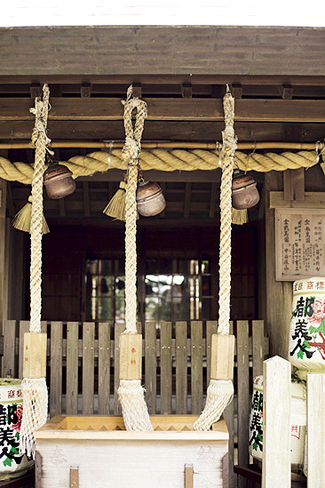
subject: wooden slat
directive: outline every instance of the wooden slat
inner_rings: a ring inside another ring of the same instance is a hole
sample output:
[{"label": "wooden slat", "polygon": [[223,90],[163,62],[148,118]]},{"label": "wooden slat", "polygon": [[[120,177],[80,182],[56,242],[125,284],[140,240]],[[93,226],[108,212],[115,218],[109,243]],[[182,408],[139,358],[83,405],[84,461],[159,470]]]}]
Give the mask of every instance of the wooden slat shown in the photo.
[{"label": "wooden slat", "polygon": [[154,414],[156,413],[157,375],[156,342],[156,322],[146,322],[145,327],[145,347],[144,351],[145,357],[145,378],[146,398],[149,414]]},{"label": "wooden slat", "polygon": [[307,445],[308,473],[308,488],[321,488],[325,486],[325,465],[324,463],[325,449],[324,441],[325,431],[324,419],[325,415],[325,374],[309,374],[307,377],[307,432],[308,436]]},{"label": "wooden slat", "polygon": [[122,412],[120,403],[118,399],[117,391],[120,383],[119,376],[119,339],[121,334],[125,329],[125,323],[115,323],[114,340],[114,414],[119,416]]},{"label": "wooden slat", "polygon": [[18,368],[19,372],[19,378],[23,378],[23,367],[24,347],[24,333],[29,331],[29,321],[20,321],[19,324],[19,364]]},{"label": "wooden slat", "polygon": [[166,415],[172,413],[172,322],[162,322],[160,331],[161,335],[161,350],[160,355],[161,359],[160,364],[160,373],[161,395],[161,414]]},{"label": "wooden slat", "polygon": [[[233,469],[235,457],[235,450],[234,427],[234,422],[235,418],[234,409],[234,399],[232,401],[226,408],[223,415],[226,422],[229,435],[229,445],[228,460],[228,464],[230,468],[228,474],[228,484],[225,488],[237,488],[237,477]],[[229,334],[233,334],[233,323],[234,322],[230,321],[229,328]],[[237,388],[237,397],[239,392]]]},{"label": "wooden slat", "polygon": [[92,414],[94,410],[94,342],[95,324],[91,322],[83,322],[83,342],[82,377],[82,414]]},{"label": "wooden slat", "polygon": [[263,364],[265,352],[264,351],[264,321],[260,320],[252,320],[252,353],[253,359],[252,357],[253,367],[253,378],[259,375],[263,374]]},{"label": "wooden slat", "polygon": [[67,322],[67,341],[66,364],[66,411],[68,415],[74,414],[78,414],[78,334],[79,325],[78,322]]},{"label": "wooden slat", "polygon": [[263,397],[263,451],[262,484],[263,488],[272,488],[276,486],[281,486],[281,488],[291,488],[291,455],[290,450],[291,440],[290,406],[291,398],[290,394],[291,372],[291,367],[289,362],[278,356],[275,356],[264,362],[263,380],[264,378]]},{"label": "wooden slat", "polygon": [[[247,445],[248,447],[249,435],[249,416],[250,412],[249,391],[249,332],[248,321],[237,321],[237,370],[238,392],[238,460],[239,464],[248,464],[249,459]],[[244,482],[240,478],[239,483],[240,488],[244,486]]]},{"label": "wooden slat", "polygon": [[99,323],[98,326],[98,414],[110,414],[110,339],[111,323]]},{"label": "wooden slat", "polygon": [[202,347],[203,341],[203,332],[202,327],[203,325],[201,321],[192,321],[191,324],[191,414],[200,414],[203,408],[203,357],[202,353],[203,353]]},{"label": "wooden slat", "polygon": [[187,405],[187,322],[176,322],[175,325],[176,349],[176,412],[179,414],[186,414],[188,406]]},{"label": "wooden slat", "polygon": [[4,332],[3,355],[3,378],[8,376],[14,378],[16,377],[15,358],[16,336],[16,320],[6,320],[4,323]]},{"label": "wooden slat", "polygon": [[206,324],[206,347],[207,367],[207,383],[208,385],[210,380],[211,374],[210,375],[211,370],[211,338],[212,334],[216,334],[217,332],[217,322],[215,321],[207,321]]},{"label": "wooden slat", "polygon": [[79,488],[79,466],[75,465],[74,466],[70,466],[69,477],[69,488]]},{"label": "wooden slat", "polygon": [[50,416],[52,417],[56,415],[61,414],[62,410],[62,340],[63,326],[62,322],[51,322],[51,335],[50,358]]},{"label": "wooden slat", "polygon": [[185,472],[185,480],[184,484],[185,488],[193,488],[194,486],[194,469],[193,464],[185,464],[184,470]]}]

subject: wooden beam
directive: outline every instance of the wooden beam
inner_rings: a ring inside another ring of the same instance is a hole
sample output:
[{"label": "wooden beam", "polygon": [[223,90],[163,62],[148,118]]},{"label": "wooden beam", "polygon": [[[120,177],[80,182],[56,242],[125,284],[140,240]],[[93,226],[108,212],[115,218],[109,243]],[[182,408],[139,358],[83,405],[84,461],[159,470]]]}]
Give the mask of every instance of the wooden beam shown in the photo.
[{"label": "wooden beam", "polygon": [[325,207],[325,192],[305,192],[303,201],[294,199],[290,200],[284,198],[284,192],[280,191],[271,191],[270,194],[269,206],[271,209],[276,208],[302,208],[300,207],[308,208],[312,208],[316,209]]},{"label": "wooden beam", "polygon": [[187,99],[192,98],[193,93],[192,84],[190,83],[183,83],[181,87],[182,97]]},{"label": "wooden beam", "polygon": [[241,99],[242,97],[243,89],[241,85],[239,84],[233,84],[231,90],[231,92],[234,98],[237,99]]},{"label": "wooden beam", "polygon": [[293,93],[293,87],[290,85],[283,85],[282,88],[282,92],[281,94],[283,99],[289,100],[287,99],[292,99]]},{"label": "wooden beam", "polygon": [[40,84],[38,83],[32,83],[30,86],[30,95],[32,99],[35,99],[36,97],[40,97],[42,93],[42,88]]},{"label": "wooden beam", "polygon": [[[247,99],[237,99],[235,105],[235,121],[256,122],[280,122],[325,123],[325,100]],[[224,121],[223,103],[222,99],[182,98],[145,98],[148,105],[148,121]],[[56,97],[51,96],[51,109],[49,113],[49,121],[92,121],[96,120],[109,121],[123,120],[123,106],[120,98],[98,98],[86,97],[82,98]],[[0,98],[0,121],[32,121],[34,116],[28,111],[33,105],[33,101],[28,98]]]},{"label": "wooden beam", "polygon": [[85,77],[92,75],[123,75],[136,76],[140,73],[144,75],[183,75],[217,75],[224,73],[235,76],[265,75],[264,76],[324,75],[324,53],[325,33],[323,28],[226,26],[97,26],[52,27],[18,27],[1,29],[0,56],[1,75],[16,76],[25,75],[47,81],[47,75],[77,75]]},{"label": "wooden beam", "polygon": [[89,98],[91,95],[91,84],[89,83],[82,83],[80,89],[80,94],[82,98]]},{"label": "wooden beam", "polygon": [[[216,139],[221,141],[221,133],[224,128],[224,121],[198,121],[180,120],[162,121],[146,120],[142,141],[186,141],[215,143]],[[125,134],[122,120],[101,120],[93,121],[81,120],[69,121],[52,119],[49,124],[48,133],[54,144],[61,142],[74,140],[75,142],[82,141],[100,141],[104,140],[125,141]],[[236,121],[235,130],[239,141],[255,143],[269,141],[278,143],[285,140],[298,143],[302,140],[299,134],[304,134],[303,141],[313,143],[317,140],[324,140],[324,124],[306,123],[295,123],[296,130],[289,140],[287,136],[286,127],[293,123],[269,122],[246,122]],[[7,141],[10,150],[10,143],[16,141],[23,141],[29,145],[34,124],[33,119],[26,121],[17,120],[13,121],[0,120],[0,140]]]}]

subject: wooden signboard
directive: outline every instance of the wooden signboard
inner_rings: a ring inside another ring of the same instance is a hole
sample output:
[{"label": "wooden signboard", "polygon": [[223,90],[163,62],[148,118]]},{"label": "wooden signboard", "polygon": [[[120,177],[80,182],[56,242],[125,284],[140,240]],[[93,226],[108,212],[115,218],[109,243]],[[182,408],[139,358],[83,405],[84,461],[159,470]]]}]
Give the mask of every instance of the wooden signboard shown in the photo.
[{"label": "wooden signboard", "polygon": [[317,276],[325,276],[325,209],[279,208],[275,210],[275,241],[276,263],[276,281],[295,281],[299,279]]}]

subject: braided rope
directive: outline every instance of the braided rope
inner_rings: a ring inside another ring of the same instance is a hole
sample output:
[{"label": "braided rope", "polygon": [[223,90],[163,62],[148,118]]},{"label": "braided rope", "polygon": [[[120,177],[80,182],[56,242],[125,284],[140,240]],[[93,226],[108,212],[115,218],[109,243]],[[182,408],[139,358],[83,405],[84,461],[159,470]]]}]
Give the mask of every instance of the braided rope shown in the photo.
[{"label": "braided rope", "polygon": [[223,149],[222,170],[220,196],[220,233],[219,256],[219,312],[218,333],[223,334],[229,334],[230,306],[231,276],[231,212],[232,204],[231,200],[232,180],[235,150],[237,146],[233,127],[234,121],[234,100],[228,88],[223,101],[225,116],[225,129],[222,134],[223,138]]},{"label": "braided rope", "polygon": [[[124,121],[126,140],[122,153],[124,160],[128,162],[128,178],[126,190],[125,211],[125,299],[126,333],[136,333],[137,298],[136,293],[136,278],[137,270],[136,227],[137,214],[136,195],[138,176],[138,158],[141,147],[140,142],[144,126],[144,121],[147,115],[147,106],[145,102],[137,98],[132,98],[132,86],[130,86],[127,93],[127,99],[124,103]],[[134,130],[132,123],[132,113],[135,108],[137,111]]]},{"label": "braided rope", "polygon": [[[215,151],[198,149],[191,150],[177,149],[171,150],[155,149],[141,151],[140,163],[142,170],[178,171],[187,171],[202,170],[211,171],[219,168],[219,157]],[[244,171],[268,172],[272,170],[277,171],[283,171],[289,169],[310,168],[318,163],[318,153],[314,151],[306,151],[293,152],[286,151],[280,154],[270,152],[263,154],[257,153],[247,154],[236,150],[234,161],[235,166]],[[69,168],[75,178],[82,176],[91,176],[97,172],[106,172],[108,167],[108,154],[103,151],[97,151],[84,156],[80,155],[74,156],[68,160],[60,162]],[[24,184],[31,184],[33,175],[33,166],[22,162],[11,163],[8,159],[0,157],[0,178],[10,181],[17,181]],[[112,149],[110,157],[110,168],[126,170],[128,165],[121,149]],[[325,157],[325,148],[320,153]]]},{"label": "braided rope", "polygon": [[30,275],[30,306],[31,310],[30,323],[30,332],[41,332],[41,281],[42,259],[42,237],[43,215],[43,178],[45,157],[48,143],[50,142],[46,135],[49,100],[49,89],[47,85],[43,86],[43,99],[36,97],[35,104],[35,108],[30,109],[35,115],[35,125],[32,136],[32,140],[35,145],[35,154],[34,173],[32,183],[32,199],[31,222],[30,232],[31,234],[31,252]]},{"label": "braided rope", "polygon": [[137,216],[136,199],[136,194],[138,174],[138,165],[129,167],[125,201],[125,306],[126,328],[126,332],[137,333],[136,326],[137,303],[136,294],[137,255],[136,244],[136,220]]}]

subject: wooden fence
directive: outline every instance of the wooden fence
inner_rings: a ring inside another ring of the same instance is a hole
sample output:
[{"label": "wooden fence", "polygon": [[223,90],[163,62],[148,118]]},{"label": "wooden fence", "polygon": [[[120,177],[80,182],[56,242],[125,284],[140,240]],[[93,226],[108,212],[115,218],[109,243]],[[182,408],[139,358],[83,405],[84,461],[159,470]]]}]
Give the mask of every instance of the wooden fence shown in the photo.
[{"label": "wooden fence", "polygon": [[[119,381],[119,335],[124,329],[124,324],[97,323],[89,322],[80,323],[76,322],[42,322],[42,330],[48,334],[47,382],[49,389],[49,408],[51,417],[58,414],[120,414],[121,410],[116,395],[116,391]],[[217,323],[213,321],[164,322],[158,330],[155,323],[147,322],[143,334],[143,383],[146,389],[146,400],[150,414],[184,414],[188,413],[199,414],[203,409],[207,385],[210,374],[210,359],[211,335],[217,331]],[[238,321],[233,325],[236,337],[235,368],[235,400],[227,409],[225,413],[230,436],[229,471],[229,487],[237,486],[233,472],[234,456],[234,446],[238,447],[238,464],[247,464],[249,459],[248,448],[250,401],[253,377],[263,372],[263,361],[268,353],[268,340],[264,336],[264,321],[256,320],[250,323],[246,321]],[[5,325],[2,368],[2,376],[22,377],[23,347],[23,334],[29,330],[29,321],[9,321]],[[242,480],[238,480],[238,486],[245,486]]]}]

